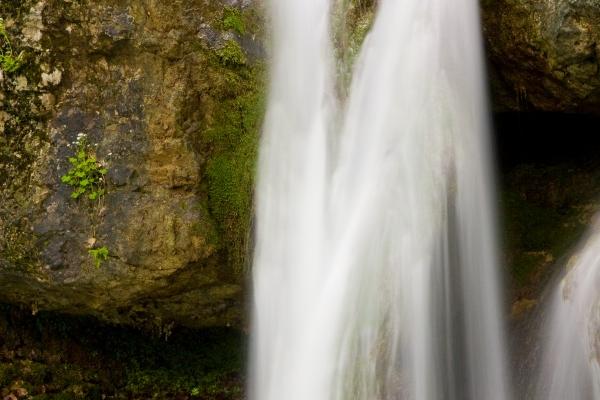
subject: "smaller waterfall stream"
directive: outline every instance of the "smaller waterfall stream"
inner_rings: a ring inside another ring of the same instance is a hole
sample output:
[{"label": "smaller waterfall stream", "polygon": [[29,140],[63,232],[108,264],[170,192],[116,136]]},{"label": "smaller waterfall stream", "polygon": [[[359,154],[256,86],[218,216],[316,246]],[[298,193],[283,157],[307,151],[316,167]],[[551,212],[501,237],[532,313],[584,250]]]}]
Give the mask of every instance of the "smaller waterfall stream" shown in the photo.
[{"label": "smaller waterfall stream", "polygon": [[544,328],[549,334],[544,347],[541,375],[538,382],[537,393],[537,400],[600,400],[600,219],[598,219],[581,249],[576,252],[569,262],[567,273],[559,283],[552,298],[550,325]]}]

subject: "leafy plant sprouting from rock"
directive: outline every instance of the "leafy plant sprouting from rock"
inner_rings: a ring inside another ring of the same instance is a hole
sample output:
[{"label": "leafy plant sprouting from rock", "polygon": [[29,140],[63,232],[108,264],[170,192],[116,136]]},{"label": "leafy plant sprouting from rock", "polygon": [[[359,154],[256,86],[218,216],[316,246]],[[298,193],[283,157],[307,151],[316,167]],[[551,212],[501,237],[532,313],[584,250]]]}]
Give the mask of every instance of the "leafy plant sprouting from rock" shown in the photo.
[{"label": "leafy plant sprouting from rock", "polygon": [[12,46],[5,27],[4,20],[0,17],[0,69],[5,72],[8,73],[16,72],[22,65],[24,55],[24,51],[15,57]]},{"label": "leafy plant sprouting from rock", "polygon": [[107,247],[103,245],[103,247],[89,249],[88,252],[91,256],[93,258],[96,268],[100,268],[100,267],[103,262],[108,260],[109,255],[109,251]]},{"label": "leafy plant sprouting from rock", "polygon": [[77,199],[86,193],[89,200],[96,200],[105,194],[105,176],[108,170],[101,165],[91,153],[89,145],[84,134],[80,134],[76,143],[76,154],[68,159],[72,167],[69,172],[61,177],[61,181],[73,188],[71,195],[72,199]]},{"label": "leafy plant sprouting from rock", "polygon": [[88,142],[85,133],[79,133],[75,142],[75,155],[67,159],[71,165],[71,169],[66,174],[61,177],[62,182],[72,187],[71,198],[77,199],[85,195],[88,199],[93,201],[91,217],[92,221],[91,225],[92,229],[88,252],[92,258],[96,267],[99,268],[102,263],[108,260],[109,255],[109,251],[106,246],[98,247],[94,247],[96,232],[96,227],[100,213],[101,204],[100,199],[106,194],[105,183],[105,176],[108,172],[107,168],[100,163],[93,154],[92,147]]}]

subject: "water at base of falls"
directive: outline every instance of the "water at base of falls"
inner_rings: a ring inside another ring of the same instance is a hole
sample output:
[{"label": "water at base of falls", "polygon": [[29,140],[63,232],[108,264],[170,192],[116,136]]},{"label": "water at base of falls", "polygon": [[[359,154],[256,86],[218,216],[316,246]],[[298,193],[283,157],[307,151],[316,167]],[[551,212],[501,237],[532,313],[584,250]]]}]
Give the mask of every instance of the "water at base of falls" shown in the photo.
[{"label": "water at base of falls", "polygon": [[380,0],[376,19],[358,60],[346,105],[341,107],[334,96],[333,52],[330,40],[330,0],[269,0],[274,38],[270,96],[262,140],[256,201],[257,223],[253,279],[253,332],[250,395],[253,400],[503,400],[511,397],[507,389],[497,273],[495,228],[488,143],[487,102],[485,94],[477,0]]},{"label": "water at base of falls", "polygon": [[570,259],[566,274],[559,283],[552,297],[550,323],[542,329],[547,333],[541,367],[541,373],[537,383],[536,400],[600,400],[600,220],[597,216],[596,222],[584,244]]}]

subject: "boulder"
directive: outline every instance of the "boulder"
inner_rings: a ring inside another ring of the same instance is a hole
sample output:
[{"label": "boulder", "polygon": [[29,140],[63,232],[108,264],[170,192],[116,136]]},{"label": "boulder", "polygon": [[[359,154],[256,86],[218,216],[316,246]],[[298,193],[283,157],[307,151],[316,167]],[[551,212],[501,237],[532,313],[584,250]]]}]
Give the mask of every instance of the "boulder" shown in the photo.
[{"label": "boulder", "polygon": [[600,114],[600,2],[593,0],[482,0],[484,31],[488,54],[494,106],[497,111],[532,111]]},{"label": "boulder", "polygon": [[[0,301],[39,309],[90,315],[110,322],[161,327],[175,323],[193,327],[240,325],[243,313],[242,298],[251,212],[252,182],[263,97],[262,20],[257,6],[244,2],[232,4],[195,0],[180,2],[26,0],[0,3],[0,14],[15,57],[19,54],[23,64],[15,72],[1,71],[0,86]],[[96,171],[106,168],[99,184],[106,193],[90,200],[88,192],[76,199],[71,196],[75,189],[60,179],[74,167],[71,158],[83,148]]]}]

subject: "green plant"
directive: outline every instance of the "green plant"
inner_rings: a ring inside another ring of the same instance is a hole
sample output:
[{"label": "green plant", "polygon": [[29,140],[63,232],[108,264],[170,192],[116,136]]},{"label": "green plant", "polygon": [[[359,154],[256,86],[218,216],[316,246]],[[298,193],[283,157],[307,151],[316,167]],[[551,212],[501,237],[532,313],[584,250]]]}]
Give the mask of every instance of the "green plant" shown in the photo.
[{"label": "green plant", "polygon": [[5,27],[4,20],[0,17],[0,36],[1,40],[0,47],[0,69],[8,73],[16,72],[22,65],[24,56],[24,52],[19,53],[19,55],[15,56],[13,51],[12,46]]},{"label": "green plant", "polygon": [[89,249],[88,252],[92,257],[94,261],[95,265],[96,268],[100,268],[100,267],[102,263],[103,262],[107,261],[109,256],[109,251],[107,247],[103,246],[104,247]]},{"label": "green plant", "polygon": [[246,29],[241,13],[239,9],[234,7],[225,7],[224,12],[223,19],[222,21],[224,30],[229,30],[231,29],[235,31],[239,34],[244,34]]},{"label": "green plant", "polygon": [[90,200],[96,200],[105,194],[104,185],[105,181],[104,177],[108,170],[100,164],[93,155],[90,155],[90,148],[84,136],[80,135],[76,143],[77,147],[75,156],[69,158],[69,163],[73,166],[67,173],[61,177],[61,181],[66,184],[73,187],[71,195],[72,199],[77,199],[82,195],[86,193]]},{"label": "green plant", "polygon": [[217,50],[217,54],[221,61],[224,65],[233,66],[238,66],[246,64],[246,57],[244,52],[240,45],[234,40],[228,40],[223,47]]}]

